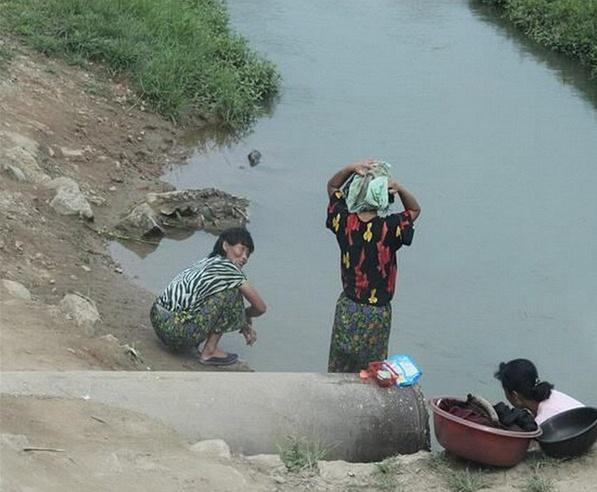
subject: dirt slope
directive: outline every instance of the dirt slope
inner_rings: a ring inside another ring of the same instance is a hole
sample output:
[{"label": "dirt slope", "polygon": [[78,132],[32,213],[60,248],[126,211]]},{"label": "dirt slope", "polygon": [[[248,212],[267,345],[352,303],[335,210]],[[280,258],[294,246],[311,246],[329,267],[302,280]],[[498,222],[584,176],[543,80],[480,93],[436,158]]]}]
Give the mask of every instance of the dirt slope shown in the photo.
[{"label": "dirt slope", "polygon": [[[107,253],[107,240],[95,231],[110,230],[133,204],[143,201],[147,191],[164,191],[170,188],[158,179],[164,167],[184,160],[188,150],[178,145],[181,131],[155,115],[147,112],[124,85],[31,52],[12,43],[16,56],[0,76],[0,278],[19,282],[29,290],[33,299],[27,306],[17,306],[16,301],[0,287],[3,369],[74,368],[78,363],[80,368],[128,369],[146,367],[175,370],[202,369],[192,356],[185,358],[166,353],[157,342],[148,320],[148,311],[154,296],[129,282]],[[46,186],[49,179],[67,177],[74,180],[90,204],[94,221],[59,214],[50,204],[57,191]],[[57,305],[66,293],[80,293],[94,302],[101,318],[92,331],[82,330],[51,307]],[[133,347],[142,358],[122,359],[126,344]],[[105,335],[112,335],[117,341],[101,339]],[[88,350],[90,343],[97,348]]]}]

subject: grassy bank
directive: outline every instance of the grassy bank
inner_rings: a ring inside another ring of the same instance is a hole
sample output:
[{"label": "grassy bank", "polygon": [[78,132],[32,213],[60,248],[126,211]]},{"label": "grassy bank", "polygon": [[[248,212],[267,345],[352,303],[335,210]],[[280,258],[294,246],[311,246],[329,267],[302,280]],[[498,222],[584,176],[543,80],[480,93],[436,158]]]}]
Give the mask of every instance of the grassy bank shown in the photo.
[{"label": "grassy bank", "polygon": [[532,39],[543,45],[579,60],[588,67],[593,77],[597,77],[597,0],[475,0],[483,3],[496,5],[503,10],[505,17]]},{"label": "grassy bank", "polygon": [[229,30],[227,12],[221,1],[217,0],[27,0],[3,0],[0,4],[0,28],[17,36],[43,53],[65,57],[74,62],[99,62],[107,68],[111,75],[127,78],[142,98],[156,111],[174,119],[197,116],[215,118],[234,130],[245,127],[278,91],[279,78],[273,65],[250,49],[245,39]]}]

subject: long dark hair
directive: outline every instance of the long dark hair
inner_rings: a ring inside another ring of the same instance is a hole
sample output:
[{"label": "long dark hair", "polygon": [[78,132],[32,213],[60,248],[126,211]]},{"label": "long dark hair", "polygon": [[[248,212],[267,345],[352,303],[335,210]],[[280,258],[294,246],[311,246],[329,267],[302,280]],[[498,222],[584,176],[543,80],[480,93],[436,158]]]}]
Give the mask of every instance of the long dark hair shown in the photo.
[{"label": "long dark hair", "polygon": [[528,399],[540,402],[548,399],[554,386],[550,383],[546,381],[540,381],[536,367],[532,362],[526,359],[515,359],[506,363],[501,362],[498,370],[494,375],[497,379],[501,381],[503,389],[509,393],[514,391]]},{"label": "long dark hair", "polygon": [[251,235],[247,229],[242,227],[235,227],[227,229],[220,234],[217,240],[209,257],[220,256],[225,257],[226,255],[223,246],[224,241],[233,246],[241,243],[249,249],[249,255],[254,251],[254,244]]}]

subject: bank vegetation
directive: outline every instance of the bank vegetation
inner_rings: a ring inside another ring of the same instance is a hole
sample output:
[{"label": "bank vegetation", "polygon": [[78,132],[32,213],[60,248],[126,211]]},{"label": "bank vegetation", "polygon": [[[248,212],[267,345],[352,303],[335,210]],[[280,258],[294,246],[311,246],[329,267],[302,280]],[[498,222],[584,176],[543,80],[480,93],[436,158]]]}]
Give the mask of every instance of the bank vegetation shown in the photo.
[{"label": "bank vegetation", "polygon": [[589,68],[592,77],[597,77],[597,0],[479,0],[483,3],[496,5],[507,19],[528,36],[540,44],[578,60]]},{"label": "bank vegetation", "polygon": [[214,121],[234,130],[247,127],[278,92],[279,77],[273,64],[251,49],[244,38],[230,30],[228,12],[220,0],[100,0],[91,2],[84,0],[2,0],[0,4],[0,28],[49,56],[59,56],[71,62],[84,65],[99,64],[106,69],[111,77],[126,79],[144,102],[160,114],[178,121],[199,118]]}]

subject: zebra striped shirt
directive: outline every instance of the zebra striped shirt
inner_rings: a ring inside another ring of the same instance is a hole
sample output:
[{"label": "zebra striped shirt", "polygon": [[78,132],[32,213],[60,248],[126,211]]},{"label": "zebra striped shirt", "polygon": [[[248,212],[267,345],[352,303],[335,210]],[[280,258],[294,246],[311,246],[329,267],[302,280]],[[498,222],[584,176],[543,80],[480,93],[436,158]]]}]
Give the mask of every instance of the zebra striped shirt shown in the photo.
[{"label": "zebra striped shirt", "polygon": [[238,287],[246,281],[246,276],[236,265],[226,258],[219,256],[205,258],[181,272],[172,280],[156,302],[168,311],[188,311],[195,312],[206,298],[221,291]]}]

